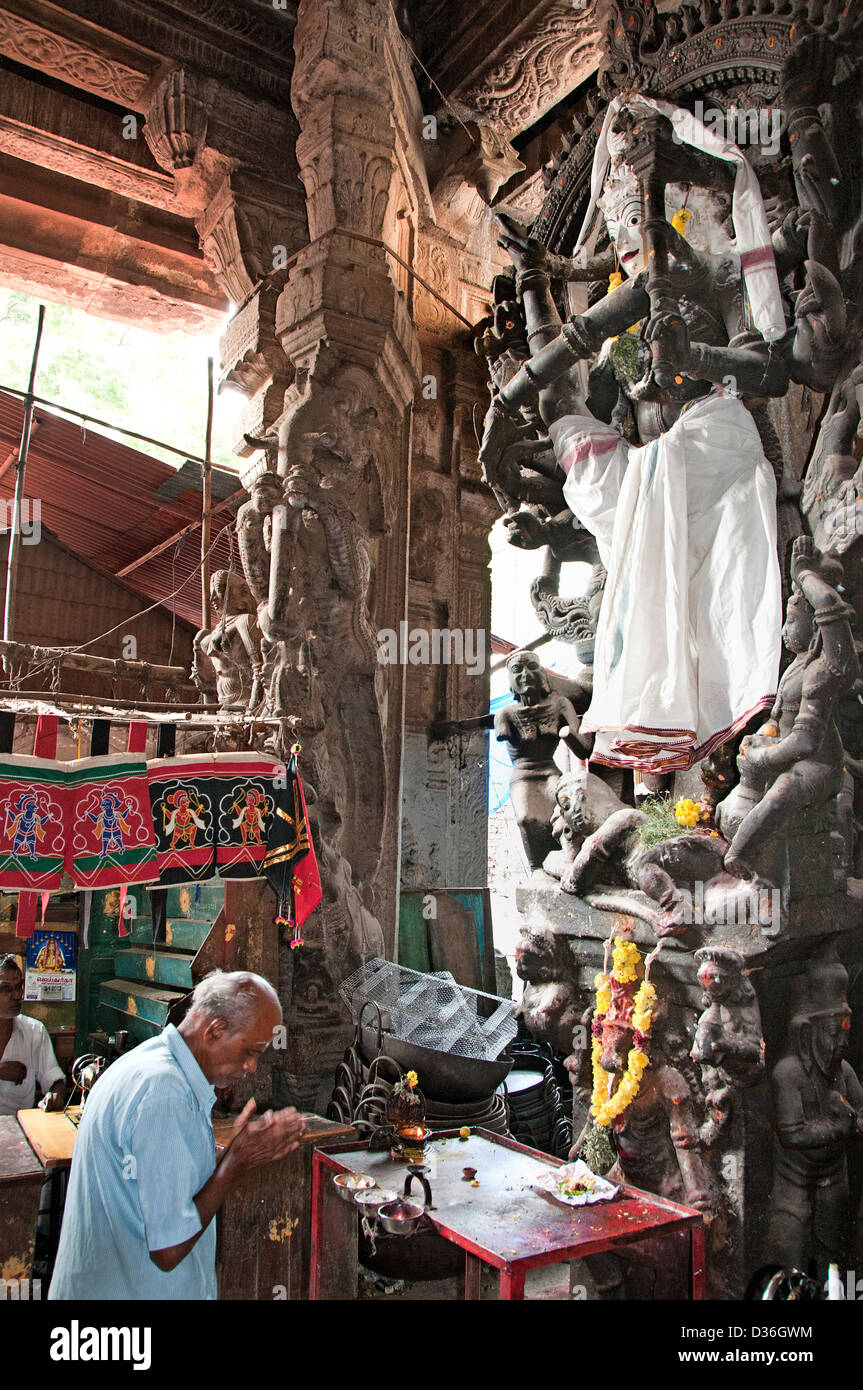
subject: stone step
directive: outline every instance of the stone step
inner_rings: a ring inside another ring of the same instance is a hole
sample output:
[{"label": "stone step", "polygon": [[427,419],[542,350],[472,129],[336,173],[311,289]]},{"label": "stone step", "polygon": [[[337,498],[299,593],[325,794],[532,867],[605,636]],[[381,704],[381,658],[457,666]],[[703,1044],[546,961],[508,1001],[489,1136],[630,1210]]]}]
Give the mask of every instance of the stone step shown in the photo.
[{"label": "stone step", "polygon": [[168,917],[215,918],[224,903],[225,880],[216,876],[197,884],[191,884],[183,886],[173,886],[167,889],[166,904]]},{"label": "stone step", "polygon": [[169,951],[135,946],[116,952],[114,956],[115,975],[121,979],[127,979],[184,990],[192,989],[193,983],[191,969],[194,958],[194,952]]},{"label": "stone step", "polygon": [[178,918],[168,917],[166,924],[166,941],[158,945],[186,951],[197,952],[212,930],[213,920],[194,918]]},{"label": "stone step", "polygon": [[186,991],[169,989],[163,986],[154,986],[137,981],[116,978],[100,984],[99,1002],[121,1016],[115,1026],[129,1029],[128,1019],[136,1019],[153,1026],[150,1036],[160,1031],[166,1025],[171,1007],[185,996]]}]

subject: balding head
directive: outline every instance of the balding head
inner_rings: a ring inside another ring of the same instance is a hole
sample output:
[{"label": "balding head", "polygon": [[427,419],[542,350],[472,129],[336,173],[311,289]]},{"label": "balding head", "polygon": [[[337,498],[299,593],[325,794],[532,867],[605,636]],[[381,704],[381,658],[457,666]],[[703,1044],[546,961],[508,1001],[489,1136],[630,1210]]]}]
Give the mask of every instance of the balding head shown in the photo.
[{"label": "balding head", "polygon": [[209,1081],[213,1083],[256,1070],[258,1059],[273,1040],[274,1034],[281,1021],[282,1011],[276,991],[263,977],[249,972],[224,972],[217,970],[206,976],[193,990],[190,1007],[178,1029]]},{"label": "balding head", "polygon": [[277,1012],[281,1020],[281,1006],[276,991],[266,979],[254,973],[244,971],[228,972],[213,970],[194,989],[191,998],[191,1006],[186,1016],[187,1020],[195,1015],[202,1019],[223,1019],[232,1034],[248,1028],[263,1005],[270,1004]]}]

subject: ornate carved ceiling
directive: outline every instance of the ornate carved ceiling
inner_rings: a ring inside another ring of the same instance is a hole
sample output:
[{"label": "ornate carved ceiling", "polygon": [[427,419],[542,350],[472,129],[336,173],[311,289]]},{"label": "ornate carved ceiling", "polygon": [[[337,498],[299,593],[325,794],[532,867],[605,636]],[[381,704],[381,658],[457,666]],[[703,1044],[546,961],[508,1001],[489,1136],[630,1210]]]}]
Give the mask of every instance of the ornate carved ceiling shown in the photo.
[{"label": "ornate carved ceiling", "polygon": [[512,137],[532,127],[598,67],[608,0],[539,0],[506,0],[501,4],[476,5],[458,24],[453,12],[465,7],[441,3],[418,31],[428,69],[437,86],[462,116],[469,116]]},{"label": "ornate carved ceiling", "polygon": [[[209,92],[209,139],[224,155],[222,177],[272,160],[272,146],[286,149],[278,171],[296,184],[289,99],[296,11],[293,0],[63,0],[0,0],[0,272],[8,285],[153,326],[198,331],[222,322],[229,303],[193,221],[200,212],[200,190],[157,162],[145,138],[146,116],[168,74],[180,67],[199,75]],[[289,204],[291,194],[282,190],[276,199]]]}]

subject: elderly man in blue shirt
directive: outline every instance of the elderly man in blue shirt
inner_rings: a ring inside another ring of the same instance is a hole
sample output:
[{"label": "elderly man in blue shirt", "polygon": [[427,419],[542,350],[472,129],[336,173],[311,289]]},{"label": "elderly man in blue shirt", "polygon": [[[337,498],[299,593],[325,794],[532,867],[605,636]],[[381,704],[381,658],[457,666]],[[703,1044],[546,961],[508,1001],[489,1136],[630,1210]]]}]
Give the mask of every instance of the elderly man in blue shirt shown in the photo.
[{"label": "elderly man in blue shirt", "polygon": [[189,1010],[178,1029],[169,1024],[160,1036],[139,1045],[108,1068],[90,1093],[78,1130],[58,1253],[48,1298],[53,1299],[199,1300],[216,1298],[214,1218],[235,1179],[249,1168],[279,1159],[297,1147],[306,1125],[293,1107],[253,1119],[256,1103],[251,1099],[233,1126],[232,1140],[217,1162],[210,1114],[215,1098],[213,1084],[256,1069],[258,1059],[272,1040],[282,1015],[277,995],[267,981],[252,973],[215,971],[195,988]]}]

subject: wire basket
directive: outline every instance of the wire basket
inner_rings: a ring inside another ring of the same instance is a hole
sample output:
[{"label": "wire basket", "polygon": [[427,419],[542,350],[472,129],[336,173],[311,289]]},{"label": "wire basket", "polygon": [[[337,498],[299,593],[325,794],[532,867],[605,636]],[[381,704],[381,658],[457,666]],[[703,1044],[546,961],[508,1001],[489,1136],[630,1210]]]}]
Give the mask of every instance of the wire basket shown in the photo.
[{"label": "wire basket", "polygon": [[380,958],[372,958],[341,983],[339,994],[356,1023],[364,1004],[373,1003],[380,1011],[384,1030],[400,1040],[434,1050],[480,1060],[495,1060],[516,1034],[515,1003],[458,984],[449,972],[420,973]]}]

